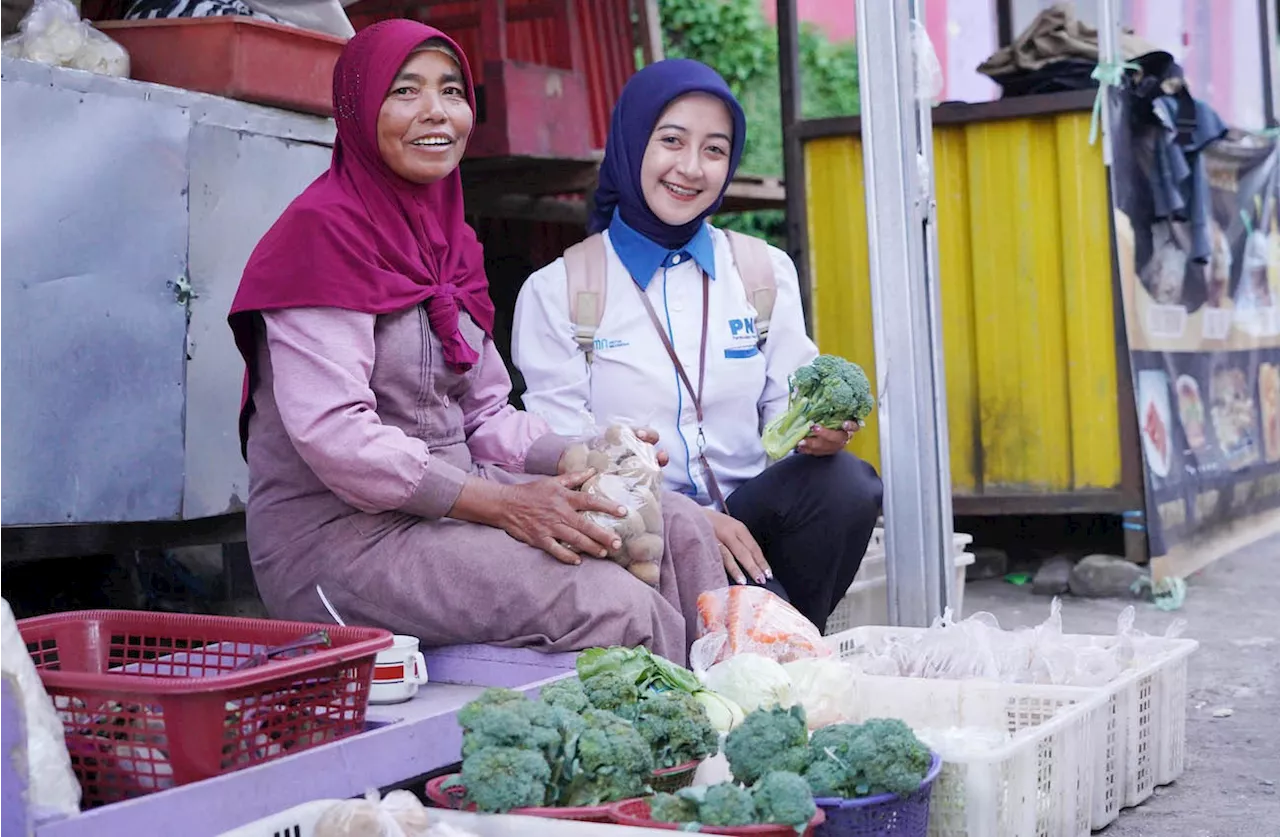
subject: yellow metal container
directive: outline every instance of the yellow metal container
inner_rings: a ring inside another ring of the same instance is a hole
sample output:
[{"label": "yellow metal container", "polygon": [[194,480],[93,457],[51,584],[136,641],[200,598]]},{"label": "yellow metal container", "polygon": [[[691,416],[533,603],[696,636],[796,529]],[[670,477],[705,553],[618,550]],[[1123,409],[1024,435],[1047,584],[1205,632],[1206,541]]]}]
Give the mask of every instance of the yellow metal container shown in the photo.
[{"label": "yellow metal container", "polygon": [[[952,476],[957,500],[1029,495],[1111,494],[1121,486],[1121,448],[1117,377],[1117,353],[1106,176],[1099,147],[1088,143],[1090,113],[1078,110],[983,119],[984,107],[938,109],[934,137],[939,252]],[[874,368],[861,142],[854,130],[841,135],[811,136],[805,140],[809,264],[813,282],[813,323],[820,348]],[[851,449],[872,463],[879,463],[878,435],[874,417]],[[967,508],[984,514],[981,502]]]}]

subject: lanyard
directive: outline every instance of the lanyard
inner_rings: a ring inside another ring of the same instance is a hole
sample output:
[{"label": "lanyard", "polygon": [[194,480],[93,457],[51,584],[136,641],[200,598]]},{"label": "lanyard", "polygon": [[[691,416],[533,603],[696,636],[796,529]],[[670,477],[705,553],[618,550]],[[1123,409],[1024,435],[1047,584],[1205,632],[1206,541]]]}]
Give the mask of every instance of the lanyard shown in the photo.
[{"label": "lanyard", "polygon": [[702,393],[706,375],[706,354],[709,325],[709,298],[710,278],[702,271],[702,313],[698,384],[695,390],[656,311],[644,290],[635,285],[646,310],[680,378],[692,399],[698,423],[698,460],[706,476],[708,491],[712,499],[722,510],[726,508],[723,495],[705,454],[706,443],[703,425]]}]

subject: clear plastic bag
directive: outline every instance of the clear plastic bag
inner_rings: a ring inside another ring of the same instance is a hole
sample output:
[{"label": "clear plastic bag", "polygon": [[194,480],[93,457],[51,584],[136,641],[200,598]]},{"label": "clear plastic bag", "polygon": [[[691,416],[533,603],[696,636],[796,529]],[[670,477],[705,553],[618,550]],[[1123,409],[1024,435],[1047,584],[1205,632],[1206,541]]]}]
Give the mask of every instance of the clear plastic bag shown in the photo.
[{"label": "clear plastic bag", "polygon": [[832,652],[815,626],[786,601],[762,587],[735,585],[701,593],[697,601],[699,616],[698,632],[700,639],[716,634],[724,634],[724,639],[713,662],[719,662],[741,653],[755,653],[781,663],[804,658],[830,656]]},{"label": "clear plastic bag", "polygon": [[915,66],[915,91],[918,102],[933,102],[943,93],[945,79],[941,65],[925,26],[917,20],[912,20],[910,26],[911,47]]},{"label": "clear plastic bag", "polygon": [[3,41],[3,54],[7,57],[24,59],[55,66],[67,67],[105,75],[128,77],[130,68],[129,56],[123,47],[80,17],[76,6],[68,0],[36,0],[19,25],[20,32]]},{"label": "clear plastic bag", "polygon": [[398,790],[389,793],[380,802],[377,791],[369,791],[363,799],[345,800],[327,809],[317,822],[313,831],[314,837],[433,837],[441,833],[438,828],[442,823],[432,824],[428,811],[416,797],[408,791]]},{"label": "clear plastic bag", "polygon": [[592,512],[586,515],[588,520],[619,535],[622,546],[607,556],[648,584],[656,586],[659,581],[659,569],[665,546],[661,503],[662,476],[655,447],[639,438],[629,424],[615,421],[601,428],[592,428],[583,439],[567,447],[561,461],[561,472],[570,473],[591,469],[596,473],[579,488],[585,493],[614,502],[628,510],[624,518]]},{"label": "clear plastic bag", "polygon": [[[1047,620],[1034,627],[1003,630],[992,613],[978,613],[960,622],[953,622],[949,611],[922,633],[888,634],[856,648],[847,660],[864,674],[959,680],[986,679],[1009,683],[1081,686],[1101,686],[1114,680],[1124,672],[1149,661],[1164,650],[1159,642],[1134,628],[1135,610],[1129,605],[1119,614],[1115,636],[1098,637],[1086,642],[1063,634],[1060,599],[1054,599]],[[1177,619],[1164,634],[1164,640],[1180,635],[1187,623]]]}]

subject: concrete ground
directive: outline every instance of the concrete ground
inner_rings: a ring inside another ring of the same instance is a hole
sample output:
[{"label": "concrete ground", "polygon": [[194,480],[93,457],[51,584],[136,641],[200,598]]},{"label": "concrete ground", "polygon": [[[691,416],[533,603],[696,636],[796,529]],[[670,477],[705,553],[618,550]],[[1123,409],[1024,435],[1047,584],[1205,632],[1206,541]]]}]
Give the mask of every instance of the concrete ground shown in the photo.
[{"label": "concrete ground", "polygon": [[[1174,784],[1156,790],[1154,796],[1140,807],[1125,810],[1118,821],[1099,834],[1109,837],[1280,837],[1280,668],[1280,539],[1278,535],[1222,558],[1188,580],[1186,605],[1176,613],[1165,613],[1146,603],[1137,603],[1137,628],[1158,635],[1177,617],[1189,622],[1184,635],[1201,643],[1189,664],[1186,773]],[[1050,599],[1033,595],[1029,589],[994,580],[968,583],[965,596],[966,615],[988,610],[997,616],[1003,628],[1037,624],[1048,616]],[[1064,629],[1076,633],[1114,633],[1117,616],[1128,601],[1066,598],[1063,602]],[[1214,710],[1231,710],[1229,717],[1214,718]]]}]

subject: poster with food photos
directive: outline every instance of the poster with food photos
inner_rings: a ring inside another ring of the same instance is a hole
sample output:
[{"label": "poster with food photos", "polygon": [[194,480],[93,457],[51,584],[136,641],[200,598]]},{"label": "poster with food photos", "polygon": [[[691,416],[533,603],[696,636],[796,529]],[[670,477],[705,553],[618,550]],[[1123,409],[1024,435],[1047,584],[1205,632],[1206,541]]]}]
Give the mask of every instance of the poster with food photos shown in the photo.
[{"label": "poster with food photos", "polygon": [[1280,150],[1274,137],[1233,130],[1200,148],[1174,125],[1158,125],[1151,110],[1116,91],[1112,115],[1114,161],[1111,171],[1117,267],[1132,369],[1146,485],[1146,525],[1151,557],[1156,558],[1239,520],[1280,511],[1280,291]]}]

